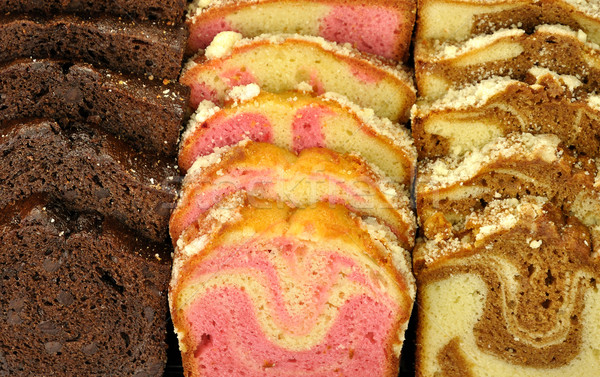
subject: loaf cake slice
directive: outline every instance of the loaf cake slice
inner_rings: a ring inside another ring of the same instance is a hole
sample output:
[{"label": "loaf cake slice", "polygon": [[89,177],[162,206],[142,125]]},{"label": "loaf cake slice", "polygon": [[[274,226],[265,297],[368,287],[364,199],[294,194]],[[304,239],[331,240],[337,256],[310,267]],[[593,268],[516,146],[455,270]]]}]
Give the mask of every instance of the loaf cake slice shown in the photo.
[{"label": "loaf cake slice", "polygon": [[191,60],[184,69],[180,82],[191,87],[191,105],[195,108],[203,100],[210,100],[218,105],[222,105],[228,92],[232,87],[256,83],[265,91],[277,93],[293,90],[302,82],[308,82],[317,93],[334,92],[344,95],[354,102],[364,107],[373,109],[378,116],[405,123],[408,119],[410,108],[415,103],[415,93],[410,75],[404,68],[361,53],[349,47],[338,45],[320,38],[296,35],[265,35],[251,39],[242,39],[241,33],[223,32],[216,36],[204,55]]},{"label": "loaf cake slice", "polygon": [[38,197],[32,197],[2,210],[0,222],[0,243],[4,246],[0,258],[0,329],[0,374],[14,376],[162,376],[166,360],[166,347],[167,290],[170,273],[170,251],[168,245],[150,244],[134,237],[120,225],[109,219],[102,219],[95,215],[69,212],[57,203],[46,201]]},{"label": "loaf cake slice", "polygon": [[43,120],[14,122],[0,128],[0,154],[3,168],[0,172],[0,208],[36,193],[47,193],[79,211],[94,210],[100,213],[117,219],[146,237],[159,241],[165,241],[168,237],[168,222],[171,210],[176,199],[176,167],[149,154],[132,152],[130,148],[109,135],[89,126],[63,131],[55,122]]},{"label": "loaf cake slice", "polygon": [[418,40],[441,40],[462,41],[479,34],[490,34],[504,28],[512,28],[516,26],[530,32],[537,26],[541,24],[560,24],[568,26],[575,30],[581,30],[587,34],[591,42],[600,43],[600,8],[596,0],[587,1],[581,0],[484,0],[419,0],[418,5],[419,19],[416,36]]},{"label": "loaf cake slice", "polygon": [[247,37],[254,37],[264,34],[294,33],[316,36],[339,43],[349,43],[360,51],[377,55],[387,59],[404,60],[408,55],[416,11],[416,0],[379,0],[367,2],[359,0],[275,1],[271,0],[243,0],[239,1],[203,0],[196,0],[191,4],[187,19],[190,30],[189,50],[193,52],[206,48],[218,33],[224,31],[236,31]]},{"label": "loaf cake slice", "polygon": [[464,225],[449,235],[442,226],[435,238],[420,242],[414,254],[414,264],[419,292],[419,313],[416,368],[418,377],[449,376],[523,376],[528,377],[595,376],[600,367],[600,326],[600,294],[597,283],[600,276],[599,259],[591,251],[591,240],[587,228],[574,218],[565,215],[556,207],[537,197],[524,196],[521,200],[513,199],[492,202],[482,211],[471,214]]},{"label": "loaf cake slice", "polygon": [[182,353],[185,373],[189,376],[334,376],[376,376],[397,377],[398,361],[415,293],[408,253],[400,247],[389,230],[372,219],[364,221],[354,216],[342,207],[321,203],[307,209],[292,209],[280,203],[255,201],[233,196],[204,214],[202,218],[185,232],[175,252],[173,273],[169,296],[171,313]]},{"label": "loaf cake slice", "polygon": [[585,34],[576,32],[563,25],[539,25],[531,35],[520,29],[503,29],[491,35],[480,35],[463,42],[420,41],[415,46],[415,67],[417,84],[420,96],[432,100],[442,97],[450,88],[460,88],[496,76],[504,76],[523,81],[529,69],[535,66],[551,70],[558,74],[573,75],[583,83],[582,89],[593,94],[600,84],[600,46],[587,42]]},{"label": "loaf cake slice", "polygon": [[344,206],[359,215],[376,218],[390,228],[404,248],[409,249],[413,247],[416,226],[410,203],[408,188],[410,184],[406,186],[396,184],[380,173],[358,156],[339,154],[324,148],[312,148],[304,150],[297,156],[291,152],[271,144],[244,141],[235,146],[221,148],[213,154],[196,160],[184,180],[178,204],[171,217],[170,230],[172,240],[175,244],[183,231],[197,220],[202,214],[225,197],[239,191],[244,191],[254,197],[282,202],[293,207],[304,208],[321,201]]},{"label": "loaf cake slice", "polygon": [[134,147],[170,155],[176,154],[178,137],[187,108],[189,89],[176,83],[166,83],[120,75],[108,70],[94,68],[88,64],[67,62],[58,60],[44,60],[22,59],[0,66],[0,121],[31,117],[44,117],[58,120],[62,125],[66,125],[71,121],[94,124],[132,143]]},{"label": "loaf cake slice", "polygon": [[134,18],[142,20],[163,21],[170,24],[176,24],[183,20],[187,0],[145,0],[141,1],[123,0],[96,0],[92,1],[70,0],[0,0],[0,11],[2,14],[13,13],[34,13],[49,14],[66,12],[67,13],[76,13],[84,15],[98,15],[106,13],[128,19]]},{"label": "loaf cake slice", "polygon": [[372,110],[361,108],[340,95],[329,93],[319,96],[306,92],[288,92],[280,94],[261,92],[255,83],[244,87],[233,88],[230,97],[236,92],[238,96],[230,99],[222,109],[207,101],[200,104],[196,112],[190,119],[187,130],[183,133],[179,155],[179,166],[185,172],[198,157],[212,153],[215,148],[232,145],[246,138],[256,141],[273,143],[279,146],[298,153],[304,149],[312,147],[325,147],[340,153],[354,153],[359,155],[371,164],[376,166],[394,181],[408,185],[415,169],[416,155],[412,140],[405,128],[386,119],[377,117]]},{"label": "loaf cake slice", "polygon": [[581,90],[583,84],[573,76],[558,75],[546,69],[531,68],[525,82],[515,80],[505,77],[495,77],[459,90],[451,90],[443,97],[435,101],[418,101],[411,114],[412,118],[411,125],[415,144],[420,158],[432,158],[447,155],[457,156],[483,146],[497,137],[514,132],[543,133],[555,133],[567,146],[574,146],[578,152],[591,157],[598,157],[600,150],[600,97]]},{"label": "loaf cake slice", "polygon": [[120,18],[104,16],[94,18],[54,14],[42,17],[26,14],[11,14],[0,19],[0,63],[6,63],[19,58],[55,58],[85,62],[120,72],[142,75],[146,74],[161,79],[177,80],[180,74],[185,46],[188,33],[184,26],[171,27],[150,22],[141,22]]},{"label": "loaf cake slice", "polygon": [[495,199],[516,198],[529,194],[548,198],[567,212],[580,193],[593,187],[596,170],[596,166],[591,159],[578,157],[561,143],[558,137],[550,134],[534,135],[523,133],[516,133],[504,138],[499,138],[479,149],[460,157],[445,157],[434,160],[424,160],[419,163],[416,187],[417,204],[419,220],[427,234],[430,225],[435,225],[441,215],[454,224],[461,224],[471,212],[480,210]]}]

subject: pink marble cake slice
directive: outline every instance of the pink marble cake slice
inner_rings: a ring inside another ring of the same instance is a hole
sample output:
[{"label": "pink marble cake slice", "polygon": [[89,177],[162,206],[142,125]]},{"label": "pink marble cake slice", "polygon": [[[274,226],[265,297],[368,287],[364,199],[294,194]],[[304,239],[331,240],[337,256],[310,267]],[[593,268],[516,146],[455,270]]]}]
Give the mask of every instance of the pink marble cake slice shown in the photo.
[{"label": "pink marble cake slice", "polygon": [[408,253],[398,245],[393,235],[373,219],[363,221],[341,207],[321,203],[307,209],[292,209],[280,203],[249,200],[243,196],[233,196],[204,214],[202,218],[186,231],[175,253],[169,299],[172,318],[179,340],[185,374],[190,377],[242,376],[255,377],[268,375],[281,377],[302,376],[306,377],[347,376],[395,377],[398,373],[399,357],[415,294]]},{"label": "pink marble cake slice", "polygon": [[416,0],[372,0],[368,2],[361,0],[303,0],[299,1],[283,0],[196,0],[191,4],[187,19],[190,31],[188,50],[193,52],[206,48],[218,33],[224,31],[236,31],[247,37],[254,37],[262,34],[295,33],[306,35],[319,36],[338,43],[349,43],[362,52],[374,54],[389,59],[402,60],[407,58],[416,15]]},{"label": "pink marble cake slice", "polygon": [[171,238],[175,244],[183,231],[223,198],[241,190],[254,197],[282,202],[293,207],[305,208],[321,201],[344,206],[358,215],[376,218],[391,229],[403,247],[408,249],[413,248],[416,224],[410,205],[408,186],[395,184],[357,156],[340,154],[323,148],[306,149],[297,155],[271,144],[244,141],[235,146],[221,148],[213,154],[197,159],[184,180],[178,204],[171,217],[170,226]]},{"label": "pink marble cake slice", "polygon": [[204,99],[220,105],[224,104],[227,94],[233,87],[255,83],[266,91],[278,93],[294,90],[300,83],[307,82],[318,95],[327,92],[335,92],[345,96],[362,107],[373,109],[378,116],[403,123],[409,119],[409,111],[415,100],[416,96],[410,72],[401,65],[396,65],[362,53],[346,45],[338,45],[322,38],[289,34],[264,35],[251,39],[243,39],[241,34],[233,32],[223,32],[218,34],[202,55],[191,60],[184,68],[180,81],[191,88],[191,107],[196,108]]},{"label": "pink marble cake slice", "polygon": [[387,119],[377,117],[372,110],[361,108],[340,95],[329,93],[319,96],[305,92],[289,92],[280,94],[262,93],[255,83],[244,87],[235,87],[230,94],[237,93],[241,98],[230,99],[224,107],[220,108],[207,101],[202,103],[191,118],[187,129],[183,134],[179,155],[179,166],[184,171],[190,168],[197,158],[212,153],[215,148],[234,144],[246,138],[256,141],[271,143],[298,153],[307,147],[325,147],[340,153],[356,153],[381,170],[394,181],[408,185],[413,174],[416,161],[416,154],[410,135],[403,126],[393,123]]}]

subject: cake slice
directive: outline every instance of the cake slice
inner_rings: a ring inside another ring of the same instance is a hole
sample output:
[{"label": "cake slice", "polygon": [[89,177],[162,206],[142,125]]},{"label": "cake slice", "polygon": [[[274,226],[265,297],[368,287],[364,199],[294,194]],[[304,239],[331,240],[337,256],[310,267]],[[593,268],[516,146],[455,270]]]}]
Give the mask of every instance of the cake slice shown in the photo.
[{"label": "cake slice", "polygon": [[109,219],[102,219],[95,215],[69,212],[60,205],[37,197],[32,197],[3,209],[0,221],[0,243],[4,246],[0,258],[0,329],[0,373],[12,376],[93,376],[108,375],[131,376],[162,376],[166,360],[166,341],[167,289],[170,273],[170,251],[168,245],[151,244],[132,236],[120,225]]},{"label": "cake slice", "polygon": [[193,52],[206,48],[217,34],[223,31],[236,31],[247,37],[254,37],[264,34],[294,33],[316,36],[339,43],[349,43],[362,52],[374,54],[388,59],[403,60],[407,58],[416,15],[416,0],[395,0],[389,1],[381,0],[366,2],[358,0],[277,1],[267,0],[243,0],[239,1],[203,0],[194,0],[188,12],[187,20],[190,30],[189,50]]},{"label": "cake slice", "polygon": [[408,185],[413,174],[416,161],[416,155],[412,140],[405,128],[386,119],[377,117],[372,110],[361,108],[340,95],[329,93],[319,96],[306,92],[290,92],[279,94],[261,92],[255,83],[244,87],[233,88],[230,97],[235,93],[239,96],[230,99],[222,109],[207,101],[202,103],[190,119],[187,130],[183,133],[179,155],[179,167],[186,172],[198,157],[212,153],[215,148],[232,145],[246,138],[256,141],[273,143],[279,146],[298,153],[304,149],[312,147],[325,147],[340,153],[354,153],[360,155],[369,163],[379,168],[394,181]]},{"label": "cake slice", "polygon": [[244,191],[254,197],[282,202],[293,207],[304,208],[321,201],[344,206],[359,215],[376,218],[390,228],[404,248],[409,249],[413,247],[416,226],[410,203],[408,188],[410,181],[405,185],[397,185],[357,156],[340,154],[323,148],[308,148],[297,155],[268,143],[242,142],[236,146],[221,148],[213,154],[196,160],[184,180],[178,204],[171,217],[170,230],[172,240],[175,244],[183,231],[213,206],[225,197],[239,191]]},{"label": "cake slice", "polygon": [[187,32],[184,26],[173,27],[161,25],[151,22],[141,22],[116,17],[102,16],[93,18],[80,16],[51,14],[46,16],[14,14],[3,17],[0,21],[0,63],[6,63],[19,58],[57,58],[76,61],[81,61],[108,68],[114,71],[142,75],[146,74],[162,79],[177,80],[180,73],[187,36]]},{"label": "cake slice", "polygon": [[191,104],[195,109],[202,100],[210,100],[218,105],[222,105],[229,90],[236,86],[256,83],[265,91],[277,93],[293,90],[302,82],[308,82],[317,93],[334,92],[344,95],[354,102],[364,107],[373,109],[378,116],[402,123],[407,122],[410,108],[415,103],[415,93],[410,75],[404,68],[361,53],[349,47],[335,44],[322,38],[296,35],[265,35],[251,39],[242,39],[241,34],[232,32],[221,32],[213,41],[204,54],[189,62],[183,72],[180,82],[191,87]]},{"label": "cake slice", "polygon": [[600,367],[598,352],[600,348],[600,294],[597,283],[600,276],[599,259],[591,250],[592,246],[588,230],[577,219],[568,216],[542,198],[526,196],[520,200],[512,199],[491,202],[483,211],[471,214],[465,224],[453,234],[448,234],[442,225],[437,237],[421,242],[414,253],[414,264],[419,292],[419,312],[416,368],[418,377],[449,376],[524,376],[528,377],[595,376]]},{"label": "cake slice", "polygon": [[597,1],[569,0],[540,0],[534,1],[524,0],[419,0],[418,5],[419,20],[417,31],[417,39],[462,41],[479,34],[489,34],[504,28],[511,28],[517,26],[530,32],[539,24],[559,24],[566,25],[575,30],[581,30],[587,34],[590,40],[595,43],[600,43],[600,8]]},{"label": "cake slice", "polygon": [[235,195],[206,213],[181,238],[174,257],[174,266],[169,295],[171,313],[182,353],[184,370],[187,376],[315,376],[376,376],[397,377],[398,361],[415,294],[408,253],[400,247],[389,230],[372,219],[360,220],[342,207],[321,203],[305,209],[292,209],[280,203],[251,200]]},{"label": "cake slice", "polygon": [[33,120],[14,123],[0,127],[0,152],[3,167],[0,172],[0,208],[36,193],[47,193],[79,211],[94,210],[100,213],[117,219],[146,237],[159,241],[165,241],[168,236],[168,222],[171,210],[176,199],[176,167],[149,154],[132,152],[131,148],[99,130],[93,130],[88,126],[64,132],[54,121]]},{"label": "cake slice", "polygon": [[557,136],[548,134],[536,135],[517,133],[504,138],[499,138],[482,147],[460,157],[445,157],[434,160],[423,160],[418,167],[419,174],[416,185],[416,197],[419,221],[427,234],[430,225],[435,225],[439,221],[440,215],[453,224],[461,224],[472,211],[479,211],[495,199],[518,198],[524,195],[534,195],[548,198],[568,213],[570,207],[582,191],[592,188],[596,171],[596,167],[592,160],[578,157],[561,143]]},{"label": "cake slice", "polygon": [[180,131],[186,111],[189,92],[187,88],[176,83],[166,83],[120,75],[108,70],[94,68],[87,64],[48,59],[44,60],[22,59],[0,66],[0,121],[31,117],[42,117],[55,119],[65,126],[72,121],[94,124],[132,143],[135,147],[168,155],[175,155]]},{"label": "cake slice", "polygon": [[600,150],[600,97],[582,91],[583,84],[573,76],[558,75],[546,69],[531,68],[525,82],[515,80],[505,77],[495,77],[459,90],[451,90],[443,97],[435,101],[420,100],[413,109],[411,125],[416,147],[420,158],[432,158],[447,155],[458,156],[475,149],[480,148],[497,137],[514,132],[543,133],[555,133],[567,146],[574,146],[578,152],[591,157],[597,157]]},{"label": "cake slice", "polygon": [[0,11],[2,14],[22,12],[20,13],[28,13],[53,14],[58,12],[75,13],[86,15],[98,15],[106,13],[128,19],[135,18],[143,20],[160,21],[171,24],[176,24],[183,20],[187,0],[145,0],[141,1],[121,0],[96,0],[92,1],[70,0],[0,0]]},{"label": "cake slice", "polygon": [[574,31],[563,25],[539,25],[531,35],[520,29],[503,29],[489,35],[480,35],[463,42],[419,41],[415,48],[415,63],[416,77],[419,95],[429,100],[440,98],[451,88],[460,88],[496,76],[506,76],[521,81],[526,77],[528,70],[535,66],[548,69],[558,74],[573,75],[583,83],[582,89],[592,94],[600,84],[600,46],[587,41],[585,34]]}]

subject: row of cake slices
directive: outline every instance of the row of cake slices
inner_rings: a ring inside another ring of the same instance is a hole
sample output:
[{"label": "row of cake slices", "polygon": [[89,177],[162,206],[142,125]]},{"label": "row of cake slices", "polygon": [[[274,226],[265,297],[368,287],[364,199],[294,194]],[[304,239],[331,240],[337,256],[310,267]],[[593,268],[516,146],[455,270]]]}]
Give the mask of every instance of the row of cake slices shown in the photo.
[{"label": "row of cake slices", "polygon": [[85,375],[162,376],[166,361],[167,291],[171,265],[168,220],[177,192],[176,150],[179,133],[188,110],[189,89],[175,82],[180,73],[187,34],[182,26],[185,1],[23,1],[11,0],[0,3],[3,15],[0,27],[0,146],[2,165],[0,176],[0,205],[3,215],[0,225],[0,241],[5,248],[0,259],[0,314],[0,375]]},{"label": "row of cake slices", "polygon": [[597,130],[600,118],[596,89],[598,64],[600,15],[597,3],[564,0],[460,2],[429,0],[419,3],[419,19],[415,49],[415,68],[420,98],[411,113],[413,135],[420,159],[415,189],[418,219],[421,229],[413,257],[418,289],[417,372],[418,376],[560,376],[564,375],[595,376],[600,365],[600,336],[597,311],[600,298],[596,280],[600,277],[598,226],[599,195]]},{"label": "row of cake slices", "polygon": [[[277,1],[221,2],[195,2],[187,19],[191,26],[190,49],[205,48],[185,66],[180,82],[191,87],[191,103],[196,109],[180,142],[179,163],[185,175],[179,200],[171,218],[170,231],[175,247],[173,272],[169,294],[171,314],[179,340],[185,372],[191,376],[264,376],[398,375],[401,350],[415,295],[409,252],[414,245],[416,226],[409,193],[414,177],[416,150],[404,126],[416,97],[409,70],[390,58],[404,57],[413,22],[399,2],[376,2],[366,5],[353,2],[289,2]],[[355,26],[360,32],[373,28],[375,19],[385,30],[404,30],[398,38],[377,40],[371,32],[362,34],[359,43],[346,28]],[[369,13],[374,19],[349,24]],[[278,17],[289,12],[299,15],[296,19]],[[278,23],[252,22],[256,19],[275,19]],[[341,16],[337,25],[330,25],[330,18]],[[322,37],[355,45],[339,45]],[[329,26],[330,30],[319,29],[319,23]],[[382,52],[379,58],[368,52]]]}]

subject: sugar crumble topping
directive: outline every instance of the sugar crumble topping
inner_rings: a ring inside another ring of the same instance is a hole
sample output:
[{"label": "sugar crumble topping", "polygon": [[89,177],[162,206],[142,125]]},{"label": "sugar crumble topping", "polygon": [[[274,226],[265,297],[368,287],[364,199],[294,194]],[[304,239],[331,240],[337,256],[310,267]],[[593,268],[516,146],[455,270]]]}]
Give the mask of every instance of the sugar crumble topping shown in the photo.
[{"label": "sugar crumble topping", "polygon": [[434,47],[436,51],[433,56],[433,58],[441,60],[449,59],[453,59],[468,52],[484,48],[502,39],[515,37],[519,37],[525,34],[525,31],[520,29],[501,29],[492,34],[478,35],[462,43],[458,44],[447,42],[440,43],[438,40]]},{"label": "sugar crumble topping", "polygon": [[446,187],[466,181],[477,175],[485,166],[501,159],[517,158],[531,160],[541,159],[546,162],[551,163],[559,159],[562,154],[559,148],[560,139],[555,135],[550,134],[534,135],[527,133],[519,133],[504,137],[500,137],[481,148],[469,152],[462,156],[441,158],[434,161],[424,161],[421,166],[418,186],[420,190],[432,190]]},{"label": "sugar crumble topping", "polygon": [[220,163],[225,154],[226,154],[235,148],[240,147],[245,145],[250,141],[247,139],[245,139],[236,144],[230,146],[218,147],[214,149],[213,153],[205,156],[202,156],[196,159],[192,166],[188,171],[183,183],[184,187],[186,183],[192,181],[199,175],[207,168],[214,165]]},{"label": "sugar crumble topping", "polygon": [[224,31],[217,34],[209,46],[205,49],[205,57],[210,60],[225,58],[229,56],[232,52],[237,43],[243,39],[242,34],[236,32],[230,31]]},{"label": "sugar crumble topping", "polygon": [[182,140],[181,145],[184,145],[188,138],[196,132],[199,127],[212,117],[218,112],[220,111],[220,107],[219,107],[212,102],[207,100],[205,100],[200,103],[198,107],[194,113],[189,119],[187,127],[182,136]]},{"label": "sugar crumble topping", "polygon": [[235,103],[239,103],[247,101],[256,97],[261,93],[260,87],[256,83],[252,83],[244,86],[237,86],[232,88],[227,94],[228,99],[234,101]]}]

